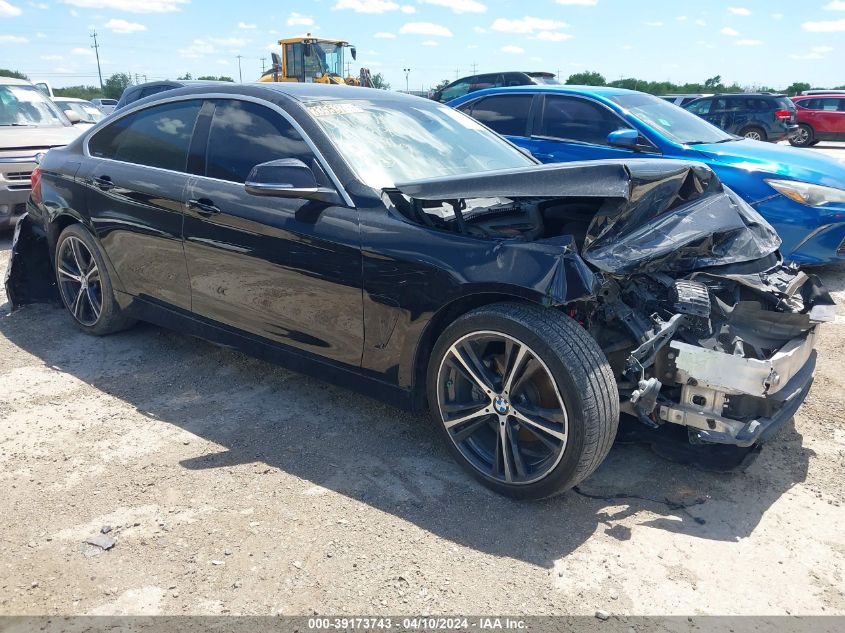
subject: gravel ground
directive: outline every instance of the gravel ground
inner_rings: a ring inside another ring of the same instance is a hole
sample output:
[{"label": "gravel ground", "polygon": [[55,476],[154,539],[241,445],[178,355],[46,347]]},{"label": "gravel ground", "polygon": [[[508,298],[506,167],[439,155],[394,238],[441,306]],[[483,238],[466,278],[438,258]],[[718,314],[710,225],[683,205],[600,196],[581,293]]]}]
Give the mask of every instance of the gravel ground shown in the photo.
[{"label": "gravel ground", "polygon": [[[668,462],[641,445],[616,445],[603,466],[576,492],[542,503],[515,503],[476,486],[452,461],[423,420],[358,395],[191,338],[146,325],[99,340],[80,334],[60,308],[32,305],[7,316],[9,305],[0,290],[0,480],[3,488],[0,560],[0,614],[526,614],[593,614],[597,611],[637,614],[845,614],[845,483],[842,475],[845,464],[845,313],[824,328],[816,381],[806,404],[744,473],[718,474]],[[840,304],[845,303],[845,268],[820,271]],[[5,267],[10,243],[0,238],[0,277]]]}]

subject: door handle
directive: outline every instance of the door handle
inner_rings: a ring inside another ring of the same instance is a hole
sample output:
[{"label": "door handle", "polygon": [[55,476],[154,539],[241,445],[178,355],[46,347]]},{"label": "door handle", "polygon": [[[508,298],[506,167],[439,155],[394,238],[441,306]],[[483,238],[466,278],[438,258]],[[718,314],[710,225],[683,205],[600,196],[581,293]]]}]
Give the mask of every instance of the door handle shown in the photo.
[{"label": "door handle", "polygon": [[206,198],[199,199],[192,199],[188,200],[187,205],[189,209],[194,209],[199,215],[208,216],[215,215],[221,213],[220,209],[214,205],[213,201]]},{"label": "door handle", "polygon": [[101,176],[97,176],[92,179],[95,186],[104,191],[112,190],[115,186],[115,185],[111,178],[106,175]]}]

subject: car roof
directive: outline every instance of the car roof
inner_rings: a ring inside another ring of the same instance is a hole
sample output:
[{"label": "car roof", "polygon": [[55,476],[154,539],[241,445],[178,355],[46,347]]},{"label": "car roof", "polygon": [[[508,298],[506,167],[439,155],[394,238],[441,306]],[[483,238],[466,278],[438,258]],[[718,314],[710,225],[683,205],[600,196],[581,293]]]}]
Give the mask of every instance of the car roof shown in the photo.
[{"label": "car roof", "polygon": [[462,101],[476,98],[480,96],[515,92],[571,94],[585,96],[613,97],[615,96],[645,94],[637,91],[619,88],[602,86],[603,87],[553,84],[535,84],[531,85],[490,88],[472,92],[460,98]]},{"label": "car roof", "polygon": [[4,76],[0,75],[0,85],[23,85],[32,86],[31,82],[24,80],[16,78]]},{"label": "car roof", "polygon": [[265,91],[280,94],[299,101],[304,102],[332,100],[352,100],[369,99],[381,101],[421,102],[432,103],[428,99],[391,91],[353,86],[333,84],[333,85],[311,83],[277,82],[260,82],[245,84],[226,82],[199,82],[199,85],[194,84],[170,93],[159,93],[161,98],[176,94],[181,95],[208,92],[208,88],[212,85],[226,93],[255,95]]},{"label": "car roof", "polygon": [[85,99],[71,97],[57,96],[52,98],[53,101],[75,102],[88,103],[90,102]]},{"label": "car roof", "polygon": [[833,92],[821,94],[797,95],[790,98],[794,100],[799,99],[805,100],[809,99],[832,98],[841,98],[845,97],[845,91],[837,93]]}]

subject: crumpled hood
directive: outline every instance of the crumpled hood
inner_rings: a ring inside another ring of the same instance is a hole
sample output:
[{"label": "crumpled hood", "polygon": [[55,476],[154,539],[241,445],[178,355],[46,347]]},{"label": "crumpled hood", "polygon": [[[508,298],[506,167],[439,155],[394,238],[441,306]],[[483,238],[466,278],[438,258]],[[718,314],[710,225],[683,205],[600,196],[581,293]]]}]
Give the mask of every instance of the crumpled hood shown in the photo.
[{"label": "crumpled hood", "polygon": [[66,145],[74,140],[82,133],[90,129],[90,126],[83,126],[75,125],[70,127],[60,126],[25,127],[11,126],[0,126],[0,152],[7,154],[18,154],[23,155],[37,151]]},{"label": "crumpled hood", "polygon": [[642,160],[631,161],[613,160],[566,163],[420,180],[395,185],[401,193],[418,200],[446,200],[497,197],[513,199],[601,199],[603,204],[590,223],[581,256],[596,268],[610,273],[627,274],[647,271],[686,272],[715,266],[759,260],[773,253],[780,247],[780,240],[775,231],[755,210],[722,184],[714,172],[702,163],[671,160]]},{"label": "crumpled hood", "polygon": [[845,189],[845,163],[820,153],[794,147],[746,140],[726,143],[698,145],[692,147],[709,162],[757,172],[763,172],[774,176],[837,188]]}]

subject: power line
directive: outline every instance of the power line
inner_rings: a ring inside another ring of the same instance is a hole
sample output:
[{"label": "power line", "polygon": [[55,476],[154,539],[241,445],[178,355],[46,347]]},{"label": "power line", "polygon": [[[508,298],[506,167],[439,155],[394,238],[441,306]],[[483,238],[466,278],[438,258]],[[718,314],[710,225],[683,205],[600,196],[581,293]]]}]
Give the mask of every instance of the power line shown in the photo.
[{"label": "power line", "polygon": [[97,34],[95,29],[92,29],[91,38],[93,38],[93,43],[92,47],[95,51],[96,60],[97,60],[98,73],[101,90],[104,88],[101,69],[99,55],[99,45],[97,41]]}]

